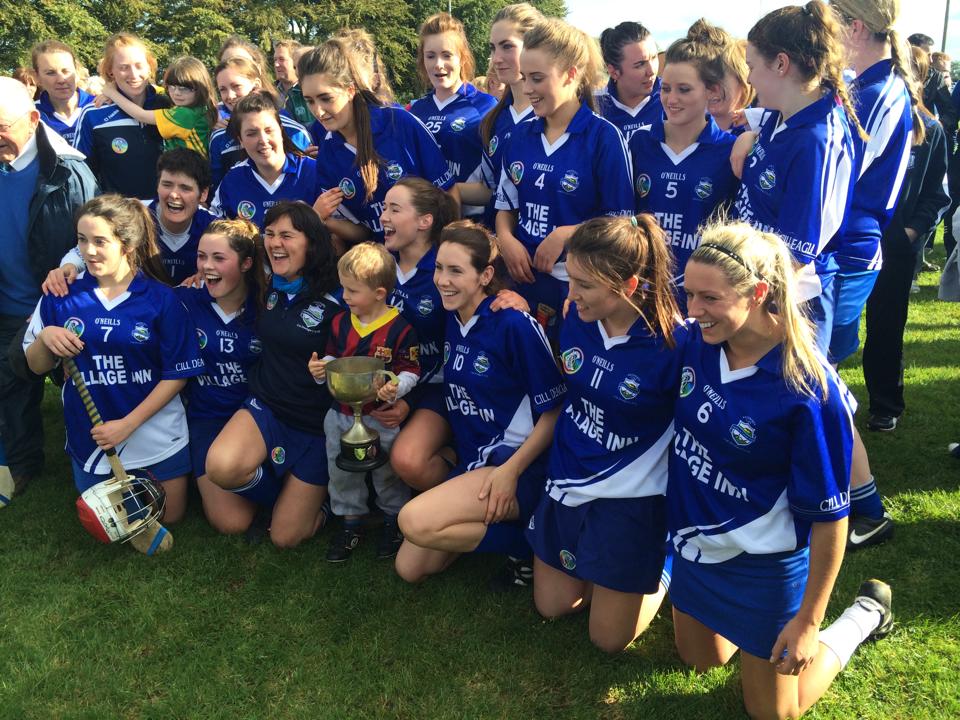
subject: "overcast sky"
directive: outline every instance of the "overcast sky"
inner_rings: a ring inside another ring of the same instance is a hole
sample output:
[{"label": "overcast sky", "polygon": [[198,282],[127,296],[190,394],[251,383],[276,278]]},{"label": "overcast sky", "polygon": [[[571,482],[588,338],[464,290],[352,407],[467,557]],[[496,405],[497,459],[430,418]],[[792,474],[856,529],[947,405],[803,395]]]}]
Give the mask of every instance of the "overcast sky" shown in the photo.
[{"label": "overcast sky", "polygon": [[[738,37],[744,37],[755,21],[770,10],[794,3],[762,0],[683,0],[675,4],[669,0],[651,0],[633,5],[637,10],[627,11],[623,0],[566,0],[569,10],[568,21],[596,37],[603,29],[628,19],[641,22],[648,27],[664,49],[672,40],[683,36],[691,23],[702,16],[726,29]],[[936,39],[938,49],[942,38],[946,0],[902,0],[901,5],[901,19],[897,26],[905,36],[919,31]],[[951,18],[946,51],[956,60],[960,60],[960,0],[951,0]]]}]

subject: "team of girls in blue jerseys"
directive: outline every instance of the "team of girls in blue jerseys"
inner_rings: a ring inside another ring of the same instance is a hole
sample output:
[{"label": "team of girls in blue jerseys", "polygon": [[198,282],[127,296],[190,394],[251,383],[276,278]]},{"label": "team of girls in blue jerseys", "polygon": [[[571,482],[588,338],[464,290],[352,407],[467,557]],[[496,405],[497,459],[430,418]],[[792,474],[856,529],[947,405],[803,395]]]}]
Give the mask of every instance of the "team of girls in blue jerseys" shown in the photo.
[{"label": "team of girls in blue jerseys", "polygon": [[[307,363],[326,349],[332,318],[344,310],[336,257],[367,239],[383,244],[397,266],[387,301],[415,331],[419,381],[400,401],[377,403],[370,417],[398,434],[390,450],[391,471],[417,493],[400,509],[396,573],[411,584],[441,573],[465,552],[507,555],[502,583],[532,586],[536,609],[547,618],[588,611],[590,641],[607,652],[621,652],[651,624],[669,593],[678,655],[699,672],[727,662],[739,649],[745,706],[755,716],[794,717],[814,704],[862,641],[891,630],[889,587],[870,580],[836,622],[819,632],[852,525],[864,510],[885,517],[852,419],[856,404],[831,365],[857,351],[857,321],[881,265],[880,236],[893,214],[913,144],[923,141],[914,80],[905,68],[891,0],[814,1],[769,12],[751,29],[745,46],[703,19],[662,52],[643,24],[625,21],[594,39],[524,3],[505,6],[491,19],[490,62],[505,90],[499,100],[473,86],[475,63],[462,22],[442,12],[421,24],[415,65],[426,93],[404,109],[396,104],[354,36],[344,32],[302,53],[297,62],[297,85],[316,122],[310,133],[283,111],[255,52],[225,55],[212,76],[222,104],[202,152],[160,150],[184,112],[158,113],[156,125],[134,119],[167,103],[152,84],[157,63],[141,40],[123,32],[109,39],[100,68],[118,104],[95,103],[77,87],[73,50],[50,40],[32,53],[43,91],[37,104],[45,122],[83,152],[107,194],[86,204],[76,218],[78,246],[49,278],[24,340],[27,363],[39,374],[72,357],[107,423],[92,430],[72,381],[63,388],[67,446],[80,492],[110,474],[104,451],[115,448],[129,467],[144,468],[167,490],[166,524],[182,517],[192,475],[209,521],[221,533],[244,533],[259,524],[277,547],[293,547],[314,537],[330,519],[328,451],[322,420],[332,402],[329,386],[312,376]],[[178,109],[193,107],[176,84],[167,87]]]}]

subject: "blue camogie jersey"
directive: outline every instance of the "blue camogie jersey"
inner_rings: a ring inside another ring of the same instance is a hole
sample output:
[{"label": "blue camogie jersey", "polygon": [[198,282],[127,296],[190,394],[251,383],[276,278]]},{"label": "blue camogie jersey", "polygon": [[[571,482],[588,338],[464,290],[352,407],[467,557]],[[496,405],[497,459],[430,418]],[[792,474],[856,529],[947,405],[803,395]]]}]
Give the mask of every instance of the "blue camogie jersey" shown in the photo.
[{"label": "blue camogie jersey", "polygon": [[532,121],[535,117],[532,107],[528,105],[523,111],[517,112],[512,103],[512,95],[509,88],[505,90],[508,96],[505,106],[497,116],[491,131],[491,136],[481,156],[481,162],[470,177],[469,181],[482,182],[492,191],[492,196],[485,209],[483,221],[491,230],[495,230],[496,204],[496,195],[503,168],[502,162],[503,152],[507,145],[515,127],[521,123]]},{"label": "blue camogie jersey", "polygon": [[[163,141],[155,125],[141,124],[112,104],[97,108],[91,103],[82,112],[76,123],[77,128],[72,145],[86,156],[87,162],[105,193],[117,193],[146,200],[156,196],[156,163],[163,150]],[[143,109],[152,110],[164,107],[161,98],[153,86],[148,86]]]},{"label": "blue camogie jersey", "polygon": [[853,433],[853,397],[825,361],[823,365],[828,377],[826,400],[799,394],[787,386],[781,371],[781,345],[767,353],[755,366],[731,371],[722,346],[704,343],[699,327],[694,325],[683,353],[667,494],[668,522],[674,548],[686,560],[703,563],[723,562],[744,553],[763,555],[797,550],[808,546],[811,523],[836,521],[848,515]]},{"label": "blue camogie jersey", "polygon": [[664,494],[667,486],[667,454],[673,434],[674,408],[682,347],[688,333],[684,326],[673,334],[680,348],[670,349],[662,338],[651,333],[642,319],[637,320],[625,336],[609,337],[600,321],[582,322],[573,303],[560,330],[561,363],[568,391],[562,412],[558,419],[549,459],[546,491],[555,501],[568,506],[577,506],[598,498],[633,498]]},{"label": "blue camogie jersey", "polygon": [[[122,419],[143,402],[161,380],[179,380],[199,375],[204,369],[199,346],[188,314],[171,289],[138,273],[125,292],[112,300],[104,300],[95,278],[82,273],[72,285],[68,296],[61,298],[49,295],[41,299],[24,339],[24,348],[29,346],[45,326],[61,326],[73,331],[84,341],[84,348],[74,359],[101,417],[106,421]],[[116,450],[126,468],[147,467],[168,458],[187,445],[188,437],[185,414],[181,399],[177,396],[135,430]],[[86,472],[98,474],[111,473],[108,461],[90,435],[91,421],[72,382],[68,381],[62,390],[68,453]]]},{"label": "blue camogie jersey", "polygon": [[734,206],[734,216],[763,230],[778,234],[790,248],[796,261],[804,266],[813,262],[841,226],[849,208],[854,174],[854,152],[848,122],[842,107],[833,94],[827,94],[781,123],[779,112],[763,111],[759,126],[759,134],[744,164],[740,190]]},{"label": "blue camogie jersey", "polygon": [[281,201],[302,201],[312,205],[316,198],[316,162],[310,157],[287,154],[281,173],[271,185],[257,171],[254,163],[248,159],[238,163],[228,171],[216,192],[210,208],[215,215],[249,220],[262,229],[266,212]]},{"label": "blue camogie jersey", "polygon": [[200,238],[210,223],[217,219],[215,215],[203,207],[199,207],[194,215],[189,228],[184,233],[172,233],[162,225],[157,204],[159,200],[155,199],[145,204],[154,222],[162,262],[174,286],[180,285],[187,278],[197,273],[197,252]]},{"label": "blue camogie jersey", "polygon": [[677,155],[666,143],[663,120],[656,119],[649,131],[634,132],[629,142],[637,201],[637,211],[654,215],[665,234],[676,262],[675,282],[682,287],[684,268],[689,257],[699,244],[699,229],[719,209],[731,202],[740,184],[730,167],[730,153],[736,138],[718,128],[713,118],[708,116],[706,126],[694,143]]},{"label": "blue camogie jersey", "polygon": [[[533,256],[540,243],[558,226],[576,225],[600,215],[625,216],[634,214],[633,182],[628,150],[621,134],[612,124],[593,112],[584,103],[577,111],[564,134],[551,144],[546,140],[544,120],[540,118],[516,126],[504,151],[502,171],[495,208],[518,213],[514,235]],[[551,274],[559,280],[568,280],[562,255]]]},{"label": "blue camogie jersey", "polygon": [[[209,159],[211,170],[211,187],[213,191],[217,189],[226,173],[236,164],[247,158],[246,154],[237,140],[228,133],[226,128],[220,128],[212,132],[209,143]],[[304,126],[288,115],[285,110],[280,112],[281,125],[297,149],[304,151],[313,143],[312,139]]]},{"label": "blue camogie jersey", "polygon": [[397,283],[389,299],[389,304],[397,309],[405,320],[413,327],[419,342],[420,385],[433,382],[441,382],[443,378],[442,366],[443,362],[442,349],[447,320],[440,296],[433,279],[437,249],[432,246],[411,271],[404,274],[397,265]]},{"label": "blue camogie jersey", "polygon": [[247,372],[254,361],[260,354],[262,346],[255,334],[256,303],[252,296],[238,312],[227,315],[209,294],[206,288],[176,287],[174,291],[187,310],[197,335],[205,371],[189,381],[186,390],[188,418],[217,419],[227,420],[240,407],[249,394]]},{"label": "blue camogie jersey", "polygon": [[36,109],[40,112],[41,120],[51,129],[64,138],[68,143],[73,144],[79,118],[83,109],[94,101],[95,97],[78,88],[77,92],[77,108],[73,116],[67,117],[56,112],[47,92],[43,91],[35,103]]},{"label": "blue camogie jersey", "polygon": [[663,119],[663,111],[660,94],[661,86],[661,80],[657,77],[650,95],[633,108],[621,103],[617,94],[616,85],[611,79],[607,85],[596,97],[600,114],[618,128],[625,139],[629,140],[634,133],[639,130],[649,129],[655,121]]},{"label": "blue camogie jersey", "polygon": [[352,222],[366,226],[380,243],[384,240],[379,218],[382,213],[386,193],[402,176],[420,176],[443,190],[450,190],[454,184],[454,177],[435,140],[419,119],[400,108],[368,105],[374,149],[381,159],[377,188],[370,201],[366,201],[366,188],[356,164],[356,149],[345,141],[341,133],[331,133],[319,147],[317,158],[317,187],[315,197],[329,189],[339,187],[343,193],[343,199],[337,210],[338,215]]},{"label": "blue camogie jersey", "polygon": [[494,298],[485,298],[467,324],[461,324],[457,313],[449,313],[444,351],[444,391],[447,414],[453,433],[460,466],[470,470],[486,466],[491,453],[519,447],[529,435],[541,414],[561,404],[566,388],[555,363],[547,340],[540,325],[526,313],[510,309],[494,312],[489,308]]},{"label": "blue camogie jersey", "polygon": [[876,63],[852,81],[851,92],[857,116],[870,139],[864,141],[857,132],[852,135],[856,167],[851,206],[841,232],[827,248],[834,252],[840,272],[861,272],[867,270],[879,270],[882,260],[880,241],[883,231],[892,218],[904,178],[912,144],[912,121],[910,96],[903,81],[893,68],[891,60],[887,59]]},{"label": "blue camogie jersey", "polygon": [[436,140],[456,182],[465,182],[479,165],[483,151],[479,128],[481,120],[497,103],[496,98],[480,91],[470,83],[463,83],[456,93],[444,101],[439,101],[433,91],[413,102],[409,111],[421,120]]}]

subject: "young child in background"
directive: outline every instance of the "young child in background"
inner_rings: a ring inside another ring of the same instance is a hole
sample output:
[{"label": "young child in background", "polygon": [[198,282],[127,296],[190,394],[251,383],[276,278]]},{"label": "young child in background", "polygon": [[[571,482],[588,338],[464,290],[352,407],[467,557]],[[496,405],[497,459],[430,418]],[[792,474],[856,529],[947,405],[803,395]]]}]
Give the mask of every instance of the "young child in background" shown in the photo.
[{"label": "young child in background", "polygon": [[[386,369],[395,372],[399,380],[385,383],[378,391],[377,400],[391,404],[406,395],[417,383],[420,372],[418,358],[419,344],[415,331],[386,300],[396,285],[396,261],[380,243],[365,242],[354,247],[341,257],[337,265],[344,302],[350,309],[334,317],[324,358],[314,353],[307,366],[316,381],[325,382],[327,362],[336,358],[352,356],[382,357]],[[334,462],[340,450],[340,436],[353,425],[353,411],[348,405],[340,405],[327,412],[324,424],[326,437],[331,505],[334,513],[345,518],[342,527],[332,538],[327,555],[328,562],[345,562],[361,539],[363,516],[367,511],[367,488],[363,473],[343,471]],[[403,540],[396,523],[399,512],[410,496],[410,490],[387,463],[371,472],[378,505],[384,513],[384,522],[377,545],[377,557],[386,559],[395,556]],[[388,452],[400,428],[388,428],[368,416],[376,404],[370,403],[363,408],[366,423],[380,434],[381,451]]]},{"label": "young child in background", "polygon": [[183,56],[173,61],[164,74],[164,85],[174,107],[152,110],[142,108],[122,94],[112,82],[104,87],[103,94],[131,117],[144,124],[156,125],[163,140],[165,150],[184,147],[195,151],[207,158],[210,136],[218,117],[213,88],[209,74],[202,62],[192,56]]}]

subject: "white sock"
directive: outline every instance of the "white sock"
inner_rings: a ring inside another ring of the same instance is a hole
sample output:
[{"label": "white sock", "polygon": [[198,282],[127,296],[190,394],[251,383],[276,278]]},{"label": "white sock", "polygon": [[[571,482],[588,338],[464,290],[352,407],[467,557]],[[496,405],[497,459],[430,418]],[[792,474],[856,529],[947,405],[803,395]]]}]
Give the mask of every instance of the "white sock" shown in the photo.
[{"label": "white sock", "polygon": [[819,634],[819,641],[827,646],[838,657],[842,669],[846,667],[852,655],[857,648],[882,621],[882,613],[878,606],[867,598],[860,598],[842,612],[840,617]]}]

